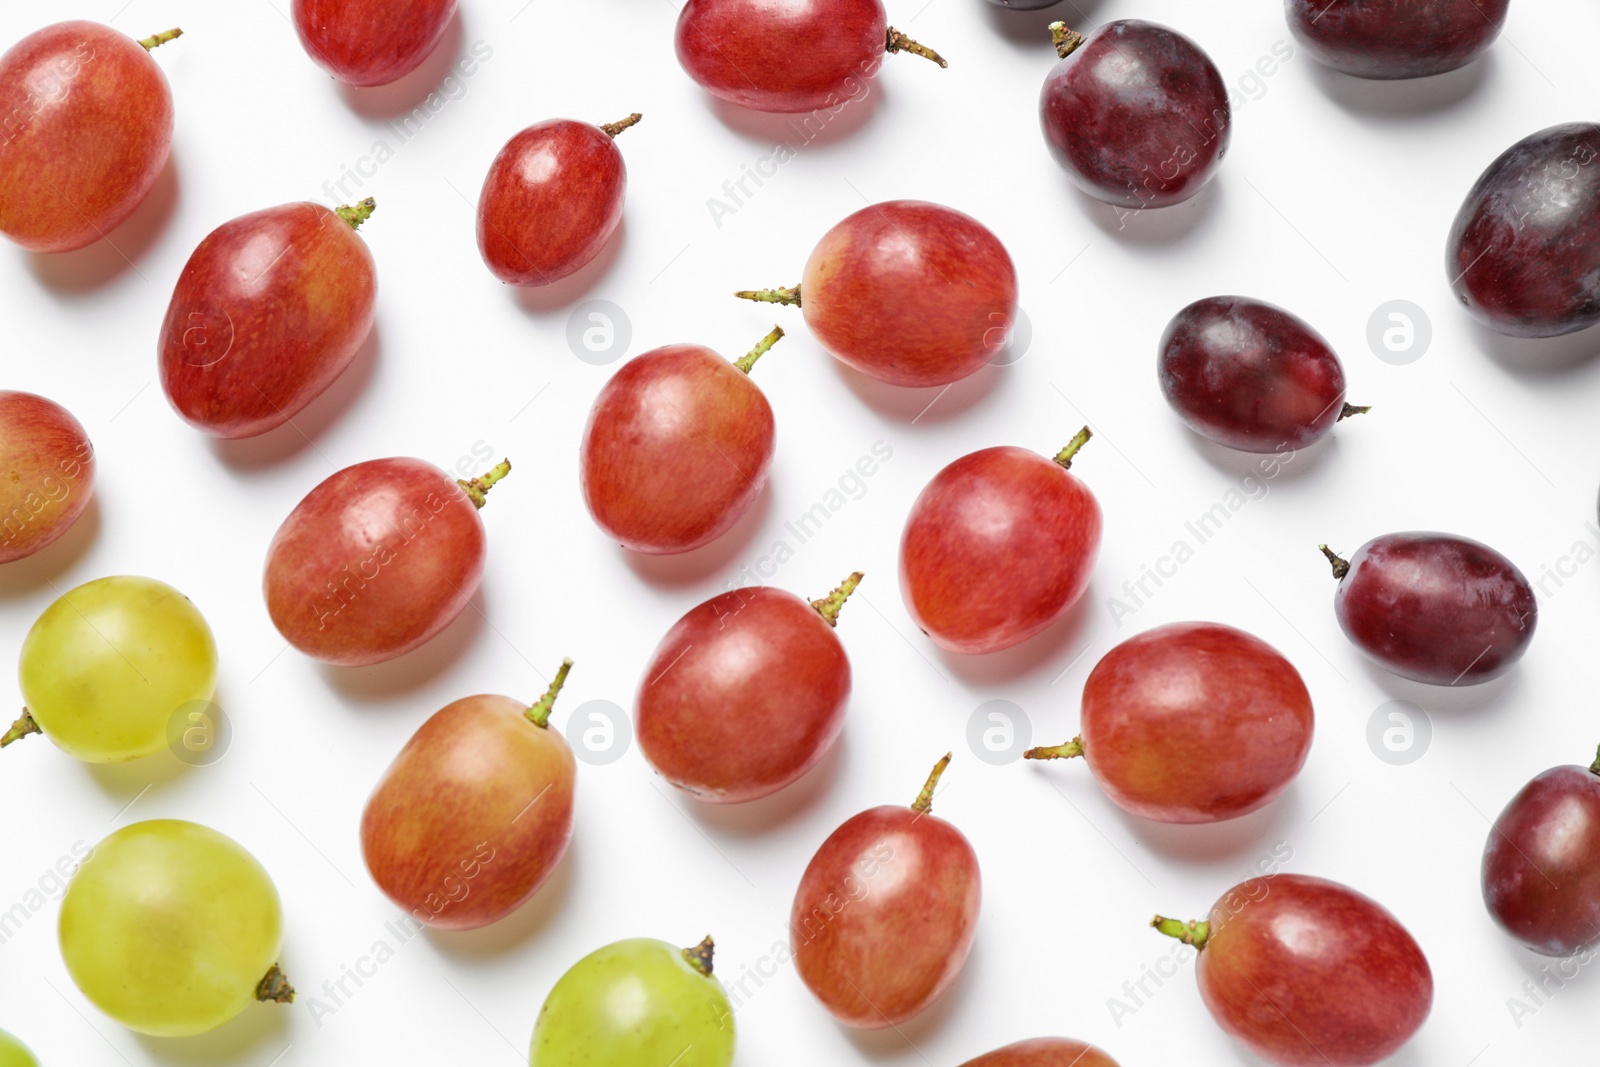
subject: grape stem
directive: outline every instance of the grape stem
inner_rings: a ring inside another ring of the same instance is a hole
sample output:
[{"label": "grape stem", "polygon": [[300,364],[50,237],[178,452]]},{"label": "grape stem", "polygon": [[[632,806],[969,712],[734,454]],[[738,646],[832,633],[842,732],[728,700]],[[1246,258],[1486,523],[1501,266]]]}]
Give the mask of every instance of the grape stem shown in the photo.
[{"label": "grape stem", "polygon": [[864,576],[863,572],[857,571],[851,574],[837,587],[827,597],[811,601],[811,606],[832,626],[836,626],[839,614],[849,597],[860,583]]},{"label": "grape stem", "polygon": [[612,138],[616,138],[619,134],[640,122],[643,114],[635,112],[625,118],[613,123],[602,124],[599,128]]},{"label": "grape stem", "polygon": [[148,52],[183,35],[181,27],[172,29],[138,41],[137,43]]},{"label": "grape stem", "polygon": [[1600,752],[1597,752],[1597,758],[1590,766],[1590,772],[1600,776]]},{"label": "grape stem", "polygon": [[715,945],[713,938],[709,934],[695,947],[682,949],[682,956],[700,973],[708,978],[713,975],[714,968],[713,961]]},{"label": "grape stem", "polygon": [[1339,416],[1336,422],[1341,421],[1355,415],[1364,414],[1370,412],[1372,406],[1358,406],[1345,403]]},{"label": "grape stem", "polygon": [[1158,915],[1152,919],[1151,926],[1164,935],[1174,938],[1199,950],[1203,950],[1207,943],[1210,935],[1210,923],[1192,921],[1185,923],[1179,920],[1167,918]]},{"label": "grape stem", "polygon": [[785,334],[781,327],[775,325],[772,330],[751,350],[744,356],[735,361],[735,365],[748,375],[757,361],[773,347]]},{"label": "grape stem", "polygon": [[939,780],[952,759],[952,753],[946,753],[934,767],[922,790],[911,806],[912,810],[918,814],[926,814],[931,812],[932,802]]},{"label": "grape stem", "polygon": [[1350,565],[1348,561],[1340,557],[1329,548],[1325,543],[1318,547],[1332,566],[1333,577],[1337,580],[1342,581],[1350,571]]},{"label": "grape stem", "polygon": [[479,510],[485,506],[487,492],[511,471],[511,465],[508,458],[479,477],[469,480],[458,479],[457,483]]},{"label": "grape stem", "polygon": [[3,748],[31,734],[43,733],[29,711],[25,708],[21,716],[16,720],[5,734],[0,737],[0,748]]},{"label": "grape stem", "polygon": [[917,42],[891,26],[887,28],[885,52],[891,54],[903,51],[930,60],[942,68],[948,68],[948,62],[935,51]]},{"label": "grape stem", "polygon": [[353,205],[345,205],[336,209],[335,213],[353,228],[359,230],[360,226],[371,217],[375,210],[375,199],[369,197]]},{"label": "grape stem", "polygon": [[786,305],[801,306],[801,287],[797,285],[789,288],[778,288],[759,290],[751,290],[739,291],[734,294],[736,298],[760,302]]},{"label": "grape stem", "polygon": [[1086,39],[1084,35],[1072,30],[1062,21],[1050,23],[1049,27],[1056,50],[1060,58],[1066,58],[1082,46]]},{"label": "grape stem", "polygon": [[1065,469],[1070,469],[1072,461],[1081,448],[1091,439],[1092,433],[1089,427],[1084,426],[1054,458],[1055,462],[1059,464]]},{"label": "grape stem", "polygon": [[256,987],[256,1000],[264,1002],[272,1002],[282,1004],[293,1004],[296,994],[279,964],[274,964]]},{"label": "grape stem", "polygon": [[573,665],[573,660],[569,657],[564,659],[559,669],[544,695],[526,711],[526,716],[535,725],[542,728],[547,728],[556,697],[562,689]]},{"label": "grape stem", "polygon": [[1078,736],[1061,745],[1050,747],[1036,747],[1028,749],[1024,754],[1024,759],[1041,760],[1050,760],[1075,758],[1084,756],[1084,748],[1081,736]]}]

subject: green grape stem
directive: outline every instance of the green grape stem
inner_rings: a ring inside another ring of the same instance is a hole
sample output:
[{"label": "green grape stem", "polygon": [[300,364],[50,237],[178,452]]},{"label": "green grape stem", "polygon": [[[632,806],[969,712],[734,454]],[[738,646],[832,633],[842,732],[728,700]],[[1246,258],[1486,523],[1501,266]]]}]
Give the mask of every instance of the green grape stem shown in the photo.
[{"label": "green grape stem", "polygon": [[172,29],[138,41],[137,43],[148,52],[183,35],[181,27]]},{"label": "green grape stem", "polygon": [[1590,766],[1590,772],[1600,776],[1600,752],[1597,752],[1597,758]]},{"label": "green grape stem", "polygon": [[1318,548],[1331,564],[1334,578],[1341,581],[1346,577],[1350,570],[1350,565],[1348,561],[1340,557],[1325,544],[1321,544]]},{"label": "green grape stem", "polygon": [[942,68],[948,68],[948,63],[939,53],[915,41],[893,27],[888,27],[886,33],[885,52],[891,54],[904,51],[932,61]]},{"label": "green grape stem", "polygon": [[1364,406],[1352,405],[1345,402],[1336,422],[1341,421],[1355,415],[1365,414],[1371,411],[1371,405]]},{"label": "green grape stem", "polygon": [[509,458],[479,477],[470,480],[458,479],[457,483],[476,507],[481,510],[485,505],[488,491],[512,470]]},{"label": "green grape stem", "polygon": [[3,748],[31,734],[42,733],[41,729],[28,711],[24,709],[22,715],[16,720],[5,734],[0,737],[0,748]]},{"label": "green grape stem", "polygon": [[542,697],[527,710],[526,715],[531,722],[542,728],[548,728],[548,722],[557,696],[563,687],[574,662],[570,657],[564,659],[555,677]]},{"label": "green grape stem", "polygon": [[1048,28],[1052,35],[1052,40],[1059,57],[1064,59],[1077,50],[1086,40],[1084,35],[1072,30],[1063,22],[1058,21],[1050,24]]},{"label": "green grape stem", "polygon": [[708,934],[696,947],[683,949],[682,954],[685,960],[700,973],[708,978],[712,977],[714,970],[713,962],[715,945],[714,939]]},{"label": "green grape stem", "polygon": [[811,602],[812,607],[820,613],[830,626],[836,626],[839,614],[848,599],[861,582],[864,576],[863,572],[857,571],[850,575],[826,597]]},{"label": "green grape stem", "polygon": [[1203,950],[1209,940],[1211,923],[1192,921],[1185,923],[1179,920],[1157,916],[1153,917],[1150,926],[1164,935],[1174,938],[1199,950]]},{"label": "green grape stem", "polygon": [[335,213],[354,229],[359,229],[362,224],[369,219],[376,209],[375,198],[369,197],[353,205],[346,205],[335,209]]},{"label": "green grape stem", "polygon": [[734,363],[740,370],[749,375],[757,361],[786,335],[780,326],[775,325],[771,331],[749,352]]},{"label": "green grape stem", "polygon": [[785,305],[802,306],[801,297],[801,287],[797,285],[789,288],[779,288],[759,290],[750,290],[738,291],[734,294],[736,298],[766,303]]},{"label": "green grape stem", "polygon": [[1065,469],[1070,469],[1073,460],[1077,454],[1089,441],[1093,436],[1089,427],[1085,425],[1053,459]]},{"label": "green grape stem", "polygon": [[625,118],[616,122],[603,124],[599,128],[609,136],[614,139],[622,132],[630,128],[640,122],[642,118],[642,113],[634,112]]},{"label": "green grape stem", "polygon": [[1024,759],[1039,760],[1047,760],[1077,758],[1085,755],[1081,735],[1059,746],[1047,747],[1036,747],[1028,749],[1024,754]]},{"label": "green grape stem", "polygon": [[952,753],[946,753],[934,767],[921,792],[911,806],[913,811],[920,815],[930,813],[932,806],[932,802],[939,780],[951,761]]},{"label": "green grape stem", "polygon": [[296,993],[279,964],[274,964],[258,984],[256,991],[256,1000],[264,1002],[272,1002],[282,1004],[294,1004]]}]

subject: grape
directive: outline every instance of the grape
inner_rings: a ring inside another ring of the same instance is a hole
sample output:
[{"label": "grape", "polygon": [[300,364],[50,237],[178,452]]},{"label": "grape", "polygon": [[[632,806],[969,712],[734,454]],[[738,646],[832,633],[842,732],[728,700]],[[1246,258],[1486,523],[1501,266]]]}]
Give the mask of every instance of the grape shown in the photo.
[{"label": "grape", "polygon": [[1508,0],[1284,0],[1290,29],[1298,42],[1318,61],[1347,74],[1370,79],[1407,79],[1439,74],[1462,67],[1484,52],[1498,36],[1508,15]]},{"label": "grape", "polygon": [[1099,1049],[1086,1043],[1066,1038],[1041,1038],[1022,1041],[991,1052],[968,1061],[961,1067],[1118,1067],[1116,1061]]},{"label": "grape", "polygon": [[416,69],[435,50],[456,12],[457,0],[292,0],[292,20],[304,49],[318,65],[341,81],[357,86],[369,87],[390,84]]},{"label": "grape", "polygon": [[63,535],[81,515],[93,492],[95,469],[94,450],[82,426],[68,411],[48,399],[28,393],[0,390],[0,564],[12,562],[37,552]]},{"label": "grape", "polygon": [[0,1067],[40,1067],[39,1062],[31,1052],[19,1039],[0,1029]]}]

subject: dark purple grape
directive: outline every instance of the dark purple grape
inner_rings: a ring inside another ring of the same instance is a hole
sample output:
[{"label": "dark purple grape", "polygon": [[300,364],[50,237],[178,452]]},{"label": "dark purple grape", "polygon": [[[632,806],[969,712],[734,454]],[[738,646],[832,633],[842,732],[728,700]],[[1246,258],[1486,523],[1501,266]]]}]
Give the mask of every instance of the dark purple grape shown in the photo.
[{"label": "dark purple grape", "polygon": [[1370,79],[1408,79],[1443,73],[1464,66],[1486,50],[1499,34],[1506,19],[1509,0],[1286,0],[1286,13],[1293,37],[1318,61],[1347,74]]},{"label": "dark purple grape", "polygon": [[1396,674],[1426,683],[1442,685],[1477,684],[1501,675],[1523,656],[1536,628],[1537,606],[1532,588],[1521,571],[1503,555],[1477,541],[1441,533],[1410,532],[1389,534],[1368,541],[1347,562],[1322,546],[1340,583],[1335,598],[1336,615],[1344,632],[1362,651]]},{"label": "dark purple grape", "polygon": [[1051,25],[1061,59],[1047,76],[1040,99],[1041,121],[1051,152],[1076,185],[1093,198],[1129,208],[1163,207],[1191,198],[1210,180],[1227,149],[1232,127],[1226,84],[1210,58],[1188,37],[1164,26],[1140,20],[1120,20],[1106,24],[1084,37],[1058,22]]},{"label": "dark purple grape", "polygon": [[1518,142],[1497,158],[1477,180],[1458,213],[1448,240],[1446,268],[1456,295],[1482,324],[1500,333],[1520,337],[1550,337],[1574,332],[1600,322],[1600,153],[1600,124],[1569,123],[1547,128]]},{"label": "dark purple grape", "polygon": [[1303,320],[1272,304],[1243,297],[1225,296],[1202,299],[1178,312],[1161,339],[1158,370],[1162,391],[1171,406],[1195,432],[1229,447],[1251,452],[1272,452],[1299,449],[1320,439],[1342,418],[1369,410],[1345,404],[1345,381],[1341,363],[1325,339]]}]

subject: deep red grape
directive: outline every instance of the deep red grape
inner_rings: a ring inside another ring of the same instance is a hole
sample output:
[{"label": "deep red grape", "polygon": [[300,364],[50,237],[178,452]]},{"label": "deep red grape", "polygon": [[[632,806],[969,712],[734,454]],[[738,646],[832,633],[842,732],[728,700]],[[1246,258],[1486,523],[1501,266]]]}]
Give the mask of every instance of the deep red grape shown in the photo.
[{"label": "deep red grape", "polygon": [[766,797],[798,779],[821,759],[841,730],[851,687],[850,661],[834,630],[838,612],[863,576],[856,572],[828,597],[811,603],[769,586],[740,589],[716,596],[691,610],[673,626],[658,646],[640,682],[635,724],[641,749],[653,768],[676,786],[707,802],[738,803]]},{"label": "deep red grape", "polygon": [[750,353],[735,363],[702,346],[678,343],[653,350],[628,361],[597,395],[580,444],[580,484],[588,510],[605,533],[632,550],[653,554],[680,554],[709,543],[729,530],[750,507],[767,481],[774,451],[775,425],[770,403],[748,375],[752,366],[783,334],[777,327]]},{"label": "deep red grape", "polygon": [[1447,244],[1446,271],[1456,295],[1480,323],[1497,332],[1518,337],[1548,337],[1574,332],[1600,322],[1600,224],[1600,124],[1577,122],[1550,127],[1523,139],[1501,154],[1478,178],[1457,214]]},{"label": "deep red grape", "polygon": [[1293,36],[1316,60],[1347,74],[1370,79],[1401,79],[1422,77],[1447,72],[1467,64],[1484,52],[1502,31],[1510,0],[1286,0],[1286,13]]},{"label": "deep red grape", "polygon": [[1536,627],[1538,610],[1534,592],[1522,572],[1504,556],[1480,542],[1441,533],[1411,532],[1385,535],[1367,542],[1346,562],[1323,546],[1339,584],[1334,603],[1341,628],[1356,646],[1392,672],[1414,680],[1439,685],[1476,684],[1500,676],[1524,655]]},{"label": "deep red grape", "polygon": [[1153,629],[1122,642],[1101,659],[1087,679],[1082,699],[1080,736],[1062,746],[1028,750],[1030,759],[1084,757],[1102,790],[1123,810],[1166,823],[1208,823],[1234,818],[1263,807],[1285,789],[1304,765],[1313,737],[1314,719],[1311,697],[1299,673],[1276,649],[1248,633],[1217,623],[1175,623]]},{"label": "deep red grape", "polygon": [[935,768],[918,800],[910,807],[891,805],[870,809],[844,822],[821,846],[804,872],[791,912],[790,939],[797,969],[804,983],[834,1017],[852,1028],[876,1029],[900,1025],[926,1009],[957,977],[972,946],[981,898],[981,881],[976,853],[958,829],[930,813],[934,789],[950,758],[947,754]]},{"label": "deep red grape", "polygon": [[1433,982],[1430,968],[1418,944],[1394,916],[1375,901],[1339,883],[1305,875],[1281,874],[1247,881],[1227,892],[1213,907],[1206,923],[1187,923],[1157,917],[1151,925],[1198,948],[1197,977],[1203,1000],[1220,1027],[1260,1056],[1283,1067],[1367,1067],[1393,1054],[1418,1031],[1432,1008]]},{"label": "deep red grape", "polygon": [[69,412],[49,399],[29,393],[0,389],[0,565],[37,553],[63,535],[79,517],[92,495],[95,476],[95,452],[82,426]]},{"label": "deep red grape", "polygon": [[26,249],[38,252],[66,252],[92,244],[126,220],[150,192],[168,159],[174,126],[174,106],[168,82],[147,51],[181,34],[177,29],[138,42],[109,27],[91,22],[70,20],[35,31],[0,57],[0,132],[0,232]]},{"label": "deep red grape", "polygon": [[1053,23],[1060,60],[1047,76],[1040,99],[1041,122],[1052,154],[1078,188],[1096,199],[1128,208],[1154,208],[1178,203],[1195,195],[1212,178],[1227,149],[1231,135],[1231,113],[1227,87],[1213,62],[1195,42],[1178,32],[1158,24],[1132,19],[1109,22],[1085,36]]},{"label": "deep red grape", "polygon": [[1040,1038],[1018,1042],[968,1061],[961,1067],[1118,1067],[1117,1062],[1101,1050],[1084,1042],[1063,1038]]},{"label": "deep red grape", "polygon": [[1489,834],[1482,861],[1482,890],[1489,912],[1504,929],[1539,954],[1568,957],[1600,942],[1600,762],[1599,758],[1589,768],[1573,765],[1552,768],[1535,777],[1513,798],[1495,822]]},{"label": "deep red grape", "polygon": [[1229,447],[1252,452],[1274,452],[1300,449],[1320,439],[1341,419],[1369,409],[1345,404],[1345,378],[1339,359],[1321,335],[1301,319],[1274,305],[1243,297],[1222,296],[1199,300],[1180,311],[1170,323],[1160,343],[1159,380],[1167,401],[1195,432]]},{"label": "deep red grape", "polygon": [[974,452],[949,464],[934,477],[914,502],[899,546],[901,594],[915,622],[936,644],[953,651],[972,654],[992,652],[1011,647],[1042,631],[1069,609],[1087,588],[1100,544],[1102,521],[1099,505],[1087,487],[1068,471],[1073,457],[1090,436],[1087,427],[1053,460],[1021,447],[995,447]]},{"label": "deep red grape", "polygon": [[995,359],[1006,344],[1016,316],[1017,276],[1009,254],[996,236],[976,220],[960,212],[931,203],[903,200],[874,205],[852,214],[829,230],[811,253],[799,287],[737,292],[739,298],[800,306],[814,335],[837,359],[877,379],[900,386],[937,386],[967,377]]},{"label": "deep red grape", "polygon": [[456,11],[457,0],[292,0],[293,23],[306,52],[329,73],[341,81],[358,86],[376,86],[392,83],[417,68],[434,51]]}]

